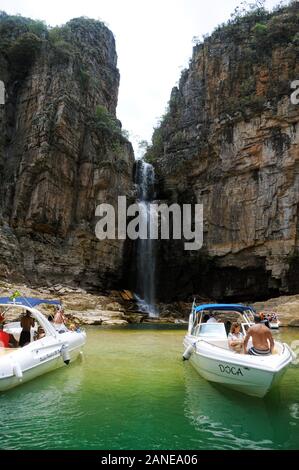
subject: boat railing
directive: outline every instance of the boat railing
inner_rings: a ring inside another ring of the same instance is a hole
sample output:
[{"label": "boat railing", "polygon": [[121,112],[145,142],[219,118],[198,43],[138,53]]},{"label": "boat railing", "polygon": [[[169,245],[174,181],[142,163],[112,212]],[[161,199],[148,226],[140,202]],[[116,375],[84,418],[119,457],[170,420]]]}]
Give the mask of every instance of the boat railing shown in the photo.
[{"label": "boat railing", "polygon": [[[195,333],[195,328],[198,333],[199,328],[198,327],[203,324],[207,324],[204,320],[204,314],[208,312],[205,310],[196,311],[197,306],[194,298],[192,305],[191,310],[189,317],[188,334],[195,336],[197,336],[197,333]],[[253,317],[254,312],[251,307],[247,307],[249,308],[241,312],[236,309],[234,313],[239,315],[239,319],[238,321],[242,326],[243,333],[246,335],[247,329],[254,324]],[[224,314],[226,313],[222,306],[220,314]],[[215,304],[215,311],[217,311],[217,307]],[[228,333],[226,330],[226,337]]]}]

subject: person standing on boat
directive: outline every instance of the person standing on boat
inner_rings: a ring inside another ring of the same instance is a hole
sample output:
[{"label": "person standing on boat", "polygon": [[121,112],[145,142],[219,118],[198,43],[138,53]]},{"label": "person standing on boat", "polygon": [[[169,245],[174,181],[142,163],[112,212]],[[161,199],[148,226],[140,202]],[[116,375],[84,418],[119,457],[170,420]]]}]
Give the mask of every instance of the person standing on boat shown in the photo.
[{"label": "person standing on boat", "polygon": [[213,313],[211,313],[209,319],[208,318],[207,323],[217,323],[217,321]]},{"label": "person standing on boat", "polygon": [[65,324],[66,319],[65,317],[63,308],[60,306],[57,310],[56,314],[55,314],[53,323],[55,328],[58,332],[63,332],[67,331],[67,328]]},{"label": "person standing on boat", "polygon": [[273,353],[274,347],[274,341],[270,329],[262,322],[261,317],[257,315],[254,318],[256,324],[250,327],[247,332],[244,342],[244,350],[245,354],[247,350],[247,345],[251,336],[253,346],[248,350],[248,354],[258,356],[258,355],[262,356],[269,355]]},{"label": "person standing on boat", "polygon": [[31,341],[31,327],[34,327],[35,323],[34,319],[31,317],[31,313],[27,310],[23,316],[22,315],[21,321],[21,325],[22,329],[19,342],[19,346],[22,347],[30,343]]}]

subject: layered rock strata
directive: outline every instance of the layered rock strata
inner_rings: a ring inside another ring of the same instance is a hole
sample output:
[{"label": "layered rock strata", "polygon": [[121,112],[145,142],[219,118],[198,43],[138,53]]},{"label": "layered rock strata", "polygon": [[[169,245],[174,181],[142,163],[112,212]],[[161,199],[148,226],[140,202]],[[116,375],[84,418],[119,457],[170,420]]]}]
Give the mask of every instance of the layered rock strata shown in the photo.
[{"label": "layered rock strata", "polygon": [[153,145],[147,152],[147,160],[154,164],[159,181],[158,188],[158,199],[171,203],[202,203],[204,214],[204,245],[200,251],[187,252],[180,241],[160,242],[159,267],[159,297],[164,300],[199,293],[218,299],[235,299],[261,298],[285,292],[299,292],[299,106],[291,102],[291,83],[299,77],[299,4],[295,2],[290,6],[271,14],[259,10],[219,28],[202,43],[195,46],[189,69],[183,72],[178,86],[172,90],[168,111],[153,136]]},{"label": "layered rock strata", "polygon": [[121,124],[116,118],[119,77],[114,37],[110,30],[101,22],[81,18],[72,20],[62,27],[49,29],[41,23],[20,17],[12,17],[0,14],[0,78],[6,85],[6,101],[4,106],[0,106],[0,276],[10,279],[21,279],[38,284],[63,282],[93,288],[117,286],[122,276],[125,257],[123,240],[98,240],[95,235],[95,208],[100,203],[112,203],[116,208],[117,198],[121,194],[132,198],[132,176],[134,159],[132,146],[122,133]]}]

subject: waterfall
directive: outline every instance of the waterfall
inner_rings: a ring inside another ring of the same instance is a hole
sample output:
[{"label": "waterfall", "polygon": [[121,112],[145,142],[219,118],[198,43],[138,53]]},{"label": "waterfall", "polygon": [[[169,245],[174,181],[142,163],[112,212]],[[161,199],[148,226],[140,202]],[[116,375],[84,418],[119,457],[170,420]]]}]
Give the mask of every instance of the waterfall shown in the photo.
[{"label": "waterfall", "polygon": [[155,195],[154,187],[155,181],[154,167],[140,159],[136,165],[136,181],[138,188],[138,201],[140,213],[140,217],[146,219],[147,231],[148,235],[147,239],[138,239],[136,250],[136,273],[137,277],[136,286],[136,295],[139,307],[143,311],[149,313],[149,316],[154,317],[158,315],[155,305],[155,282],[156,240],[150,240],[149,231],[152,214],[150,210],[150,204],[153,200]]}]

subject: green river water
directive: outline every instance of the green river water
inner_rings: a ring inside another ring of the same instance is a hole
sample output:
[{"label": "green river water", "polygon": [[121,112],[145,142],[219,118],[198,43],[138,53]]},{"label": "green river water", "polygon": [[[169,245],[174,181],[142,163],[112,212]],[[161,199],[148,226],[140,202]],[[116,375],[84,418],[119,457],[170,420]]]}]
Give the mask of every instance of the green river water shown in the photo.
[{"label": "green river water", "polygon": [[[74,363],[0,395],[1,416],[0,433],[0,449],[157,449],[167,450],[182,449],[299,449],[299,366],[290,366],[279,386],[263,399],[254,399],[208,383],[195,372],[190,363],[181,361],[182,341],[187,328],[168,326],[141,325],[136,327],[113,328],[91,327],[87,329],[87,341],[84,361]],[[289,343],[299,338],[299,329],[282,329],[274,336]]]}]

